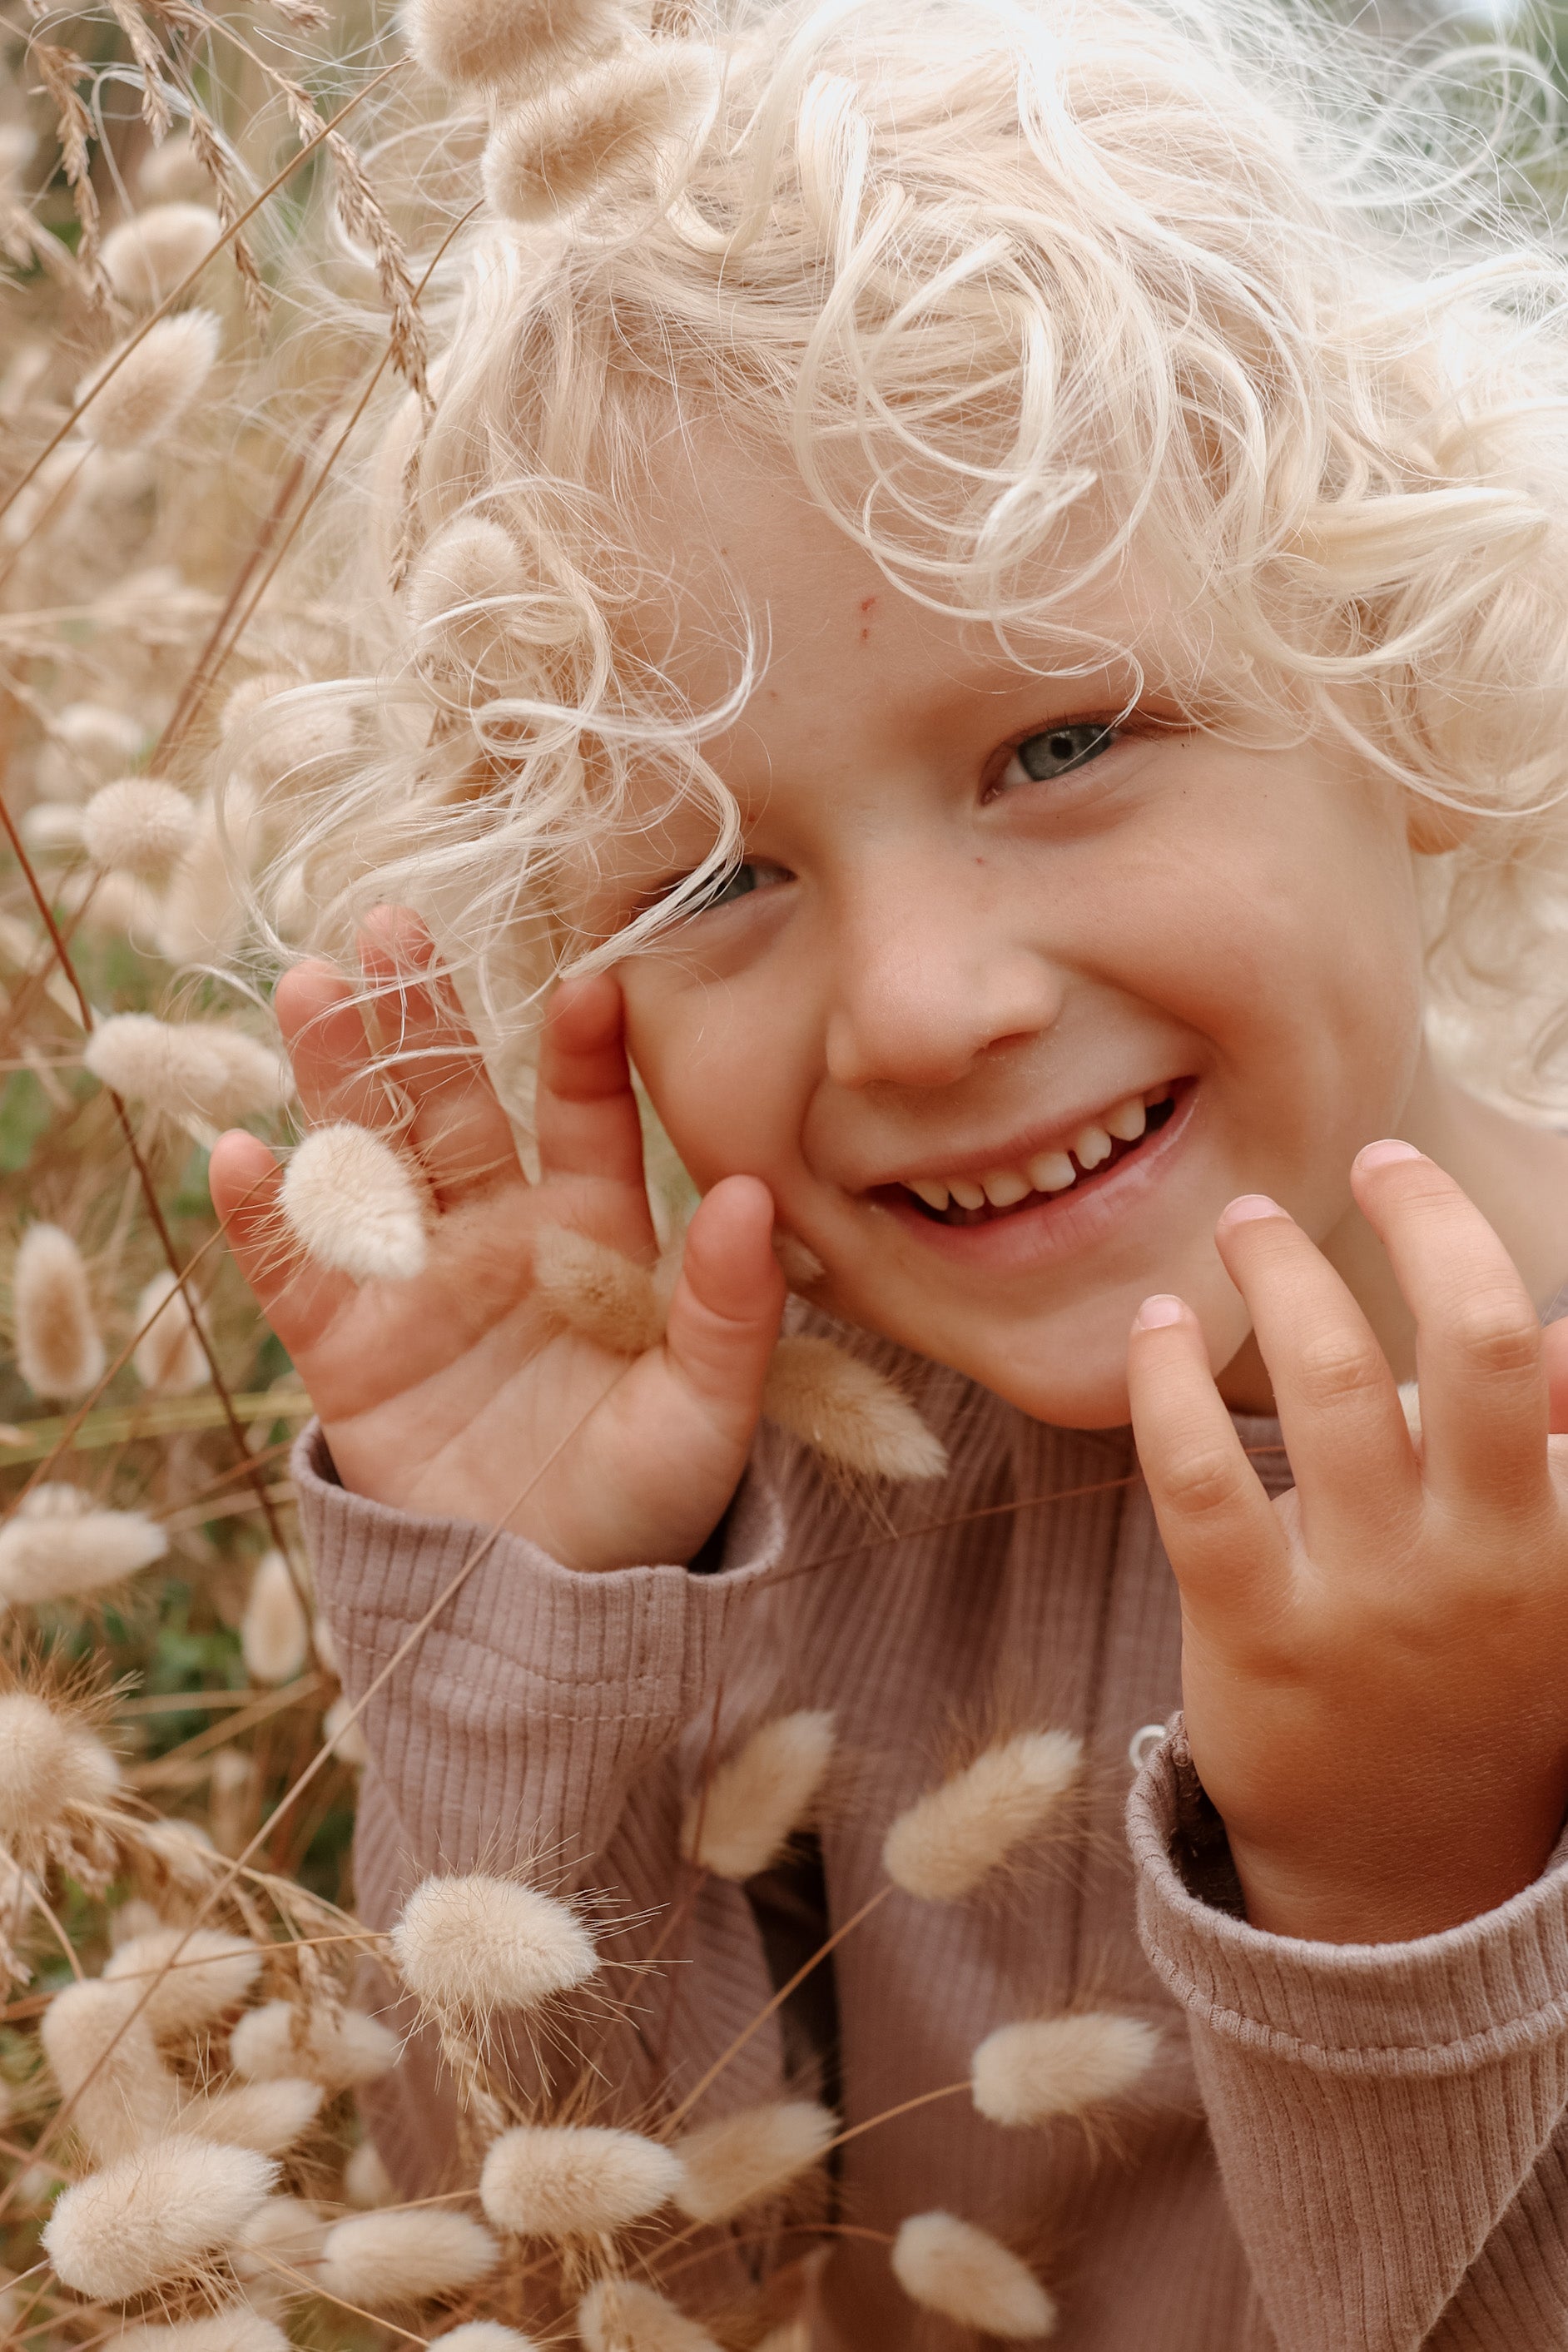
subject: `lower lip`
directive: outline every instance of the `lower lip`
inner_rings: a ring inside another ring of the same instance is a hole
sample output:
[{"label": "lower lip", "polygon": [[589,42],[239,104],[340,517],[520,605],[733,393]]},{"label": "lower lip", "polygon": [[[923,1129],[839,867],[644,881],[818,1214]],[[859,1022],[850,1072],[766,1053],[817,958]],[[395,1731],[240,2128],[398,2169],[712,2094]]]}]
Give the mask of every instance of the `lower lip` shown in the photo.
[{"label": "lower lip", "polygon": [[908,1233],[942,1258],[975,1270],[1013,1272],[1074,1257],[1108,1238],[1166,1176],[1191,1128],[1198,1087],[1189,1080],[1180,1086],[1173,1116],[1147,1142],[1102,1176],[1080,1176],[1072,1189],[975,1226],[953,1227],[924,1215],[898,1187],[877,1193],[875,1202]]}]

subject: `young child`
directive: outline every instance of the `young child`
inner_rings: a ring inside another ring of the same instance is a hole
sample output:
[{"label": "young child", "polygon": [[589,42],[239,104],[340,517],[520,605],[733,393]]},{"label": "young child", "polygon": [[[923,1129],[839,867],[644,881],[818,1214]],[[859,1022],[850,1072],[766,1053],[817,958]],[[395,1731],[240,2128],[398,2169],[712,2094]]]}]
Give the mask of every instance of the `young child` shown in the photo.
[{"label": "young child", "polygon": [[[910,2295],[910,2217],[947,2212],[1012,2246],[1047,2291],[999,2330],[1094,2352],[1512,2352],[1568,2342],[1568,1498],[1549,1393],[1568,1356],[1539,1319],[1568,1273],[1568,1142],[1515,1109],[1561,1097],[1568,692],[1563,276],[1523,215],[1488,214],[1484,150],[1377,99],[1369,53],[1229,0],[1218,16],[1129,0],[797,0],[635,27],[586,1],[416,0],[413,46],[489,125],[484,210],[460,234],[430,422],[394,425],[383,479],[414,488],[407,583],[365,603],[366,660],[322,705],[359,712],[356,753],[297,778],[289,903],[360,934],[361,973],[298,961],[277,991],[306,1114],[395,1134],[428,1180],[435,1220],[423,1274],[360,1286],[279,1242],[278,1168],[255,1139],[226,1138],[212,1171],[235,1250],[318,1407],[297,1471],[322,1605],[368,1736],[356,1883],[373,1926],[433,1869],[533,1870],[606,1898],[622,1960],[658,1957],[595,2056],[599,2120],[720,2116],[803,2081],[845,2120],[810,2342],[846,2352],[978,2340]],[[759,1414],[787,1292],[798,1328],[836,1334],[902,1383],[949,1454],[946,1482],[854,1493]],[[1050,1864],[1028,1839],[970,1893],[887,1891],[889,1823],[970,1759],[1050,1730],[1083,1778]],[[658,1256],[632,1067],[700,1193],[663,1338],[628,1362],[548,1313],[534,1288],[540,1235],[565,1226],[646,1265]],[[683,1811],[757,1726],[805,1711],[834,1725],[813,1869],[696,1878],[681,1855]],[[945,2091],[997,2028],[1064,2015],[1097,2020],[1044,2127],[1009,2128]],[[405,2193],[438,2190],[453,2147],[450,2095],[416,2043],[374,2126]],[[546,992],[529,1179],[447,974],[495,1033]],[[726,2059],[805,1955],[839,1930],[830,1961]],[[1396,1389],[1419,1375],[1418,1438]]]}]

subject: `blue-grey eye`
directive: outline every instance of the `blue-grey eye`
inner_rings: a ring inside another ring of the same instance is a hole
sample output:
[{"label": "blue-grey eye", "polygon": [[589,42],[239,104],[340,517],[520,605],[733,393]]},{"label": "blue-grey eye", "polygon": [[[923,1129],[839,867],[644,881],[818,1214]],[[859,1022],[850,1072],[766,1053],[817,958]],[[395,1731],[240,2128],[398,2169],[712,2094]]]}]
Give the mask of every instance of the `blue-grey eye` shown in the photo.
[{"label": "blue-grey eye", "polygon": [[767,860],[745,860],[727,874],[715,877],[686,908],[687,916],[693,916],[735,903],[746,896],[787,878],[785,869]]},{"label": "blue-grey eye", "polygon": [[[1119,730],[1101,721],[1083,721],[1056,726],[1028,738],[1016,746],[1008,764],[1017,763],[1025,779],[1034,782],[1055,780],[1083,765],[1119,740]],[[1015,781],[1005,772],[1002,782]]]}]

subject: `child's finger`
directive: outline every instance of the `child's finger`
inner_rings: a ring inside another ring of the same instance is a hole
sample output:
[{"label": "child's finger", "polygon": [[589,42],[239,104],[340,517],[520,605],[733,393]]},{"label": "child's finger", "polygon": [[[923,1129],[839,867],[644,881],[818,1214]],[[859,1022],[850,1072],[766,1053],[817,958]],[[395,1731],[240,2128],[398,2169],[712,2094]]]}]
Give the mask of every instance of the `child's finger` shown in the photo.
[{"label": "child's finger", "polygon": [[1236,1614],[1278,1603],[1289,1571],[1284,1539],[1269,1500],[1250,1465],[1215,1384],[1199,1324],[1190,1309],[1173,1297],[1145,1299],[1130,1336],[1128,1375],[1133,1428],[1141,1465],[1173,1569],[1188,1603]]},{"label": "child's finger", "polygon": [[1267,1196],[1253,1195],[1231,1202],[1219,1221],[1215,1239],[1228,1272],[1245,1297],[1272,1384],[1281,1429],[1297,1485],[1308,1549],[1327,1558],[1378,1554],[1412,1525],[1422,1496],[1420,1473],[1394,1379],[1377,1339],[1345,1284],[1295,1221]]},{"label": "child's finger", "polygon": [[330,962],[311,958],[289,969],[278,982],[274,1007],[289,1054],[303,1111],[312,1126],[341,1119],[384,1129],[394,1122],[395,1105],[384,1079],[375,1072],[359,1001],[343,976]]},{"label": "child's finger", "polygon": [[1542,1332],[1542,1359],[1548,1382],[1550,1403],[1550,1429],[1553,1434],[1568,1433],[1568,1319],[1563,1319],[1547,1326]]},{"label": "child's finger", "polygon": [[1384,1246],[1402,1292],[1416,1320],[1425,1482],[1431,1492],[1456,1504],[1493,1503],[1500,1491],[1516,1498],[1548,1496],[1548,1393],[1539,1321],[1526,1289],[1500,1241],[1452,1178],[1412,1147],[1392,1139],[1367,1147],[1356,1160],[1352,1180],[1358,1202]]},{"label": "child's finger", "polygon": [[457,1000],[430,973],[435,944],[422,923],[407,909],[384,906],[373,911],[362,939],[362,969],[374,992],[372,1013],[411,1114],[407,1134],[443,1207],[507,1178],[521,1181],[512,1132]]},{"label": "child's finger", "polygon": [[645,1192],[641,1130],[625,1045],[623,1009],[619,986],[607,975],[561,983],[552,1002],[542,1041],[536,1111],[536,1131],[542,1175],[601,1177]]},{"label": "child's finger", "polygon": [[747,1441],[760,1413],[763,1392],[788,1291],[773,1248],[773,1204],[766,1186],[753,1177],[734,1175],[716,1184],[699,1207],[687,1234],[681,1273],[670,1303],[665,1343],[671,1363],[714,1419]]},{"label": "child's finger", "polygon": [[355,1289],[350,1278],[319,1265],[303,1252],[285,1223],[280,1205],[282,1170],[269,1148],[246,1130],[224,1133],[214,1148],[209,1163],[209,1190],[236,1263],[284,1348],[294,1357],[309,1350]]}]

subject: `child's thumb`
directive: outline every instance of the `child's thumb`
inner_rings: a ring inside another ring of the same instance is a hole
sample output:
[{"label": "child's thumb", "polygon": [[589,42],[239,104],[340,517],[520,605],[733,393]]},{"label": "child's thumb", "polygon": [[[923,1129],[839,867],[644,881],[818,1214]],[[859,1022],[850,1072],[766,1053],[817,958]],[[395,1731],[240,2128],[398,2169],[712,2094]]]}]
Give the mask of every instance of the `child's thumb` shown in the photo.
[{"label": "child's thumb", "polygon": [[758,1179],[740,1175],[724,1179],[703,1199],[688,1232],[679,1277],[669,1305],[665,1343],[672,1368],[715,1417],[747,1439],[760,1413],[763,1393],[786,1297],[786,1286],[772,1246],[773,1207],[767,1187]]}]

